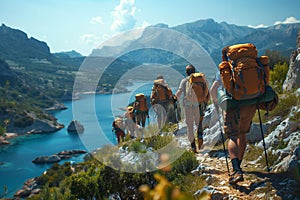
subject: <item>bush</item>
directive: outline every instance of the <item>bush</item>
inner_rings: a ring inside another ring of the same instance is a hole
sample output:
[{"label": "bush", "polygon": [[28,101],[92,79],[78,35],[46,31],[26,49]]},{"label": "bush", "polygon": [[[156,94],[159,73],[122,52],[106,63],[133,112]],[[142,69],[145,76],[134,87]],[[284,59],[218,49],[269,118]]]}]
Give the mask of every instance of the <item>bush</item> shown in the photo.
[{"label": "bush", "polygon": [[282,87],[284,82],[286,78],[287,73],[289,69],[289,67],[287,63],[285,61],[283,64],[279,63],[275,65],[273,70],[270,71],[270,85],[274,88],[276,92],[281,93],[282,93]]}]

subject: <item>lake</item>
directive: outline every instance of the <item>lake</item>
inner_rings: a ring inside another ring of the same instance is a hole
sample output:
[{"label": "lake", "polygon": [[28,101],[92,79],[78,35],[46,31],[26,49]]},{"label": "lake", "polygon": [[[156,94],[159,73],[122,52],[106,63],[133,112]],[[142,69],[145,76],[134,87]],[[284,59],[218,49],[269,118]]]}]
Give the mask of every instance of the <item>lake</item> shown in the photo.
[{"label": "lake", "polygon": [[[33,159],[39,156],[54,154],[64,150],[80,149],[87,150],[93,150],[107,144],[117,144],[116,139],[112,131],[112,122],[115,116],[125,113],[119,108],[125,108],[128,104],[134,100],[134,95],[141,92],[149,96],[151,92],[152,83],[137,83],[127,88],[132,92],[127,93],[106,95],[102,94],[87,94],[81,95],[81,99],[73,102],[63,102],[68,109],[55,112],[54,115],[58,120],[58,122],[64,124],[65,128],[53,133],[41,134],[36,134],[18,137],[10,140],[10,145],[0,147],[0,162],[4,162],[0,167],[0,195],[6,185],[9,193],[5,197],[12,197],[15,192],[22,187],[23,184],[27,179],[41,175],[47,169],[52,165],[48,164],[37,165],[31,162]],[[73,119],[78,120],[85,128],[84,133],[78,135],[67,132],[67,127]],[[62,161],[61,160],[60,164],[67,161],[80,162],[83,160],[83,155]]]}]

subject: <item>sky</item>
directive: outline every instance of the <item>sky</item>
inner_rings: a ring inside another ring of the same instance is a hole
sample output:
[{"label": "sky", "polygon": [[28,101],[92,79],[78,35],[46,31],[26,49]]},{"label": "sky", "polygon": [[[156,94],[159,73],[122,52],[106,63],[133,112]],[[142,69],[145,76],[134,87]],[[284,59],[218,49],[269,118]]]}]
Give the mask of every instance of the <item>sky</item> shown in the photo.
[{"label": "sky", "polygon": [[114,36],[123,32],[156,24],[161,23],[167,24],[171,27],[200,20],[211,18],[218,22],[224,22],[241,26],[249,26],[254,28],[261,27],[266,27],[282,23],[293,23],[300,22],[300,0],[229,0],[225,1],[221,0],[0,0],[0,24],[4,24],[12,28],[22,30],[30,37],[46,42],[50,48],[51,53],[74,50],[86,56],[88,55],[103,42]]}]

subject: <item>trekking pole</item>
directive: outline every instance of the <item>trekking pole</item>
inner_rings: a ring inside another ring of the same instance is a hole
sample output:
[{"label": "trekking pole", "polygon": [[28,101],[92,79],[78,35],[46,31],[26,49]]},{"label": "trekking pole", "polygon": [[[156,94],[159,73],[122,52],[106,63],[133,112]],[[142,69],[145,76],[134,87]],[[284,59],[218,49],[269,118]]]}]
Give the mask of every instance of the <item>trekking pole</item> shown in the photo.
[{"label": "trekking pole", "polygon": [[227,154],[225,146],[225,142],[224,135],[222,130],[222,126],[220,118],[220,114],[219,111],[218,106],[215,105],[215,108],[218,116],[218,120],[220,128],[221,136],[223,145],[223,149],[225,156],[226,163],[228,174],[229,177],[230,175],[229,165],[228,163]]},{"label": "trekking pole", "polygon": [[264,137],[262,125],[261,115],[260,114],[260,110],[257,106],[257,108],[259,119],[261,132],[263,144],[265,156],[267,169],[268,173],[270,171],[268,163],[268,160],[266,148]]}]

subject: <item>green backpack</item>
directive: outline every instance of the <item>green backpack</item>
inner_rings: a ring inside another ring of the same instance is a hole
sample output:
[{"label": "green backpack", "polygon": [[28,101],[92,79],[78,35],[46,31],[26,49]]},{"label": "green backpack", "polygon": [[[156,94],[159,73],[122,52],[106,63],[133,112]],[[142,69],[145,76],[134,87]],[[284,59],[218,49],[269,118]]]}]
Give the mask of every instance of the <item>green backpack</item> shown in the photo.
[{"label": "green backpack", "polygon": [[235,108],[238,106],[257,104],[260,109],[268,111],[272,111],[276,106],[278,104],[278,100],[279,100],[278,96],[272,87],[268,85],[265,89],[265,93],[256,98],[252,99],[244,100],[239,100],[239,101],[232,98],[232,96],[227,93],[225,89],[218,90],[217,97],[218,95],[218,102],[220,106],[223,110],[227,110]]}]

